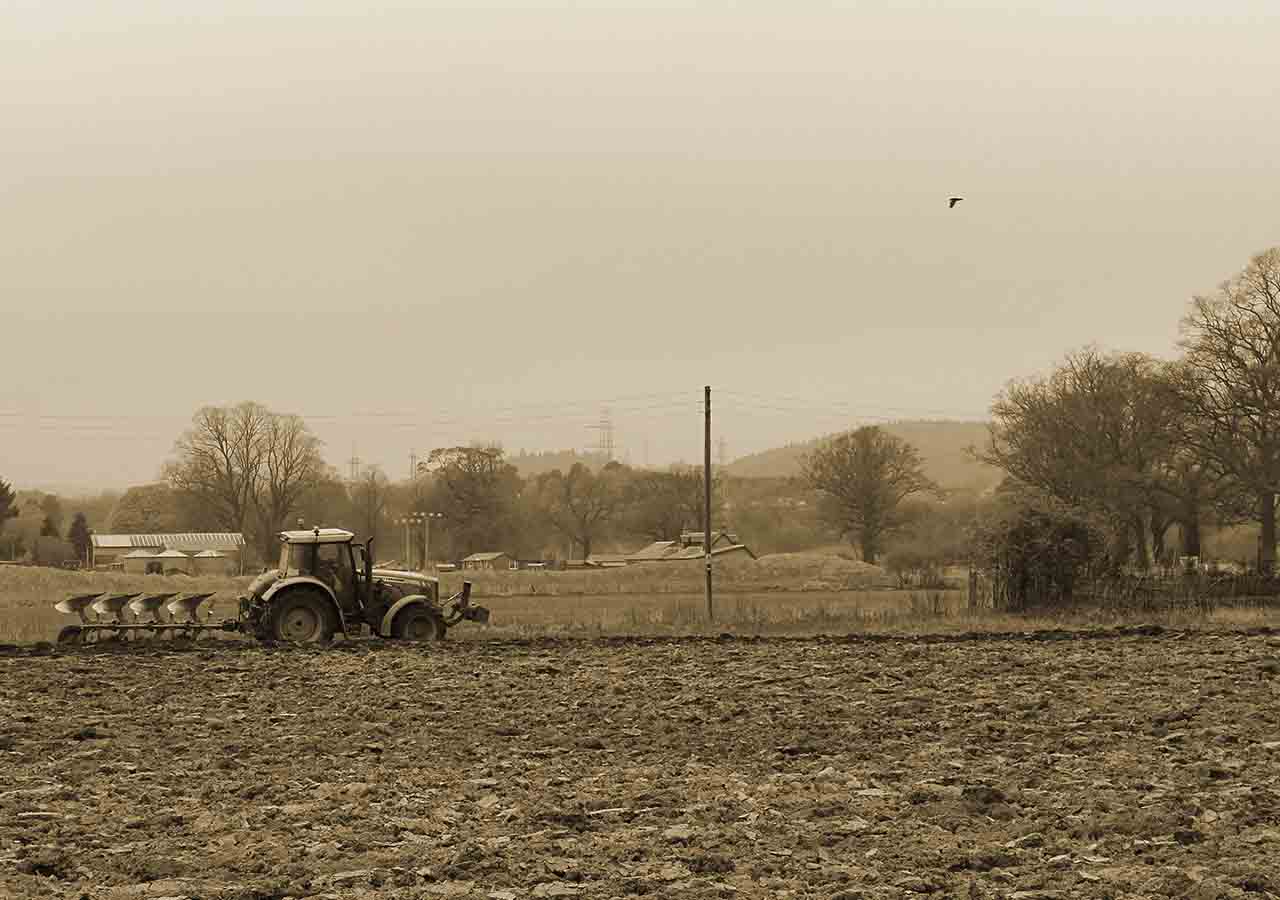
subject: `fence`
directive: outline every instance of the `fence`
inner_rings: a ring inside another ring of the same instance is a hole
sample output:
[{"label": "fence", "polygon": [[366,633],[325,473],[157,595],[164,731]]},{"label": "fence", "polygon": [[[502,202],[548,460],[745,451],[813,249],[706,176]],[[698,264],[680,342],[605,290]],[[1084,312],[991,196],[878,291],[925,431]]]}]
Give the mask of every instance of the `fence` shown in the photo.
[{"label": "fence", "polygon": [[1280,603],[1280,575],[1155,569],[1148,572],[1086,573],[1065,592],[1061,585],[1032,581],[1012,586],[1008,573],[997,570],[973,569],[968,572],[967,603],[969,609],[1012,611],[1027,607],[1049,607],[1079,604],[1140,611],[1180,608],[1210,609],[1226,601],[1268,605]]}]

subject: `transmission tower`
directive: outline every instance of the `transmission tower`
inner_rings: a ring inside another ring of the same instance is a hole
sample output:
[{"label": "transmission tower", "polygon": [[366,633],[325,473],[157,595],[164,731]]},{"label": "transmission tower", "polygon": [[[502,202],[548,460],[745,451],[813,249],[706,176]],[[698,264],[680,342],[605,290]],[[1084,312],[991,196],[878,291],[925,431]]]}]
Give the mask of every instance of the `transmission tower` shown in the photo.
[{"label": "transmission tower", "polygon": [[614,426],[609,408],[604,408],[598,423],[587,427],[599,432],[598,444],[589,449],[605,456],[607,462],[613,461],[615,457]]},{"label": "transmission tower", "polygon": [[723,467],[727,464],[728,458],[727,439],[722,435],[718,438],[717,449],[717,462],[720,467]]}]

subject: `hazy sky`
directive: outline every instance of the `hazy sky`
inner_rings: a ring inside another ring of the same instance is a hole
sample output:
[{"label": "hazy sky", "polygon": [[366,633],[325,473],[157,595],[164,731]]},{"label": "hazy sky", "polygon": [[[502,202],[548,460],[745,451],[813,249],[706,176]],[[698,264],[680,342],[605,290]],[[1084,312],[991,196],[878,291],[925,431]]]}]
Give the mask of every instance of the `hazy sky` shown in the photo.
[{"label": "hazy sky", "polygon": [[978,2],[482,3],[251,2],[6,0],[0,15],[0,475],[20,486],[126,484],[151,479],[196,406],[251,398],[309,418],[336,464],[352,453],[401,475],[411,451],[490,437],[515,450],[589,446],[602,406],[611,407],[619,444],[634,463],[701,457],[701,385],[716,388],[717,429],[732,456],[838,429],[858,417],[979,417],[1008,378],[1040,371],[1083,343],[1171,354],[1186,303],[1280,239],[1280,7],[1272,0]]}]

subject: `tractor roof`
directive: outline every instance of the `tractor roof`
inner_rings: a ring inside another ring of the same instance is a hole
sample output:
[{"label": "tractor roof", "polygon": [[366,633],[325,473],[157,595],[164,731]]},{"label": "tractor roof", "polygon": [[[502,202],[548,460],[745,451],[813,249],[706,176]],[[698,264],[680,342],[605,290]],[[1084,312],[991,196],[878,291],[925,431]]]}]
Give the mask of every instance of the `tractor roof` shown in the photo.
[{"label": "tractor roof", "polygon": [[292,544],[315,544],[344,543],[349,542],[354,538],[354,534],[343,529],[333,528],[320,528],[308,530],[295,530],[281,532],[281,537],[284,542]]}]

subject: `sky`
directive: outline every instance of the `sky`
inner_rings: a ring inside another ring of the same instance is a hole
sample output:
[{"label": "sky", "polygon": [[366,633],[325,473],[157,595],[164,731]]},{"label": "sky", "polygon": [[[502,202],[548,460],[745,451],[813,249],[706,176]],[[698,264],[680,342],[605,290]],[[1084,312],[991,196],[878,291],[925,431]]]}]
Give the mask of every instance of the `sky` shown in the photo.
[{"label": "sky", "polygon": [[1186,304],[1280,241],[1280,9],[1274,2],[1159,0],[984,2],[421,3],[8,0],[0,13],[0,476],[20,487],[102,488],[152,481],[197,407],[253,399],[307,418],[336,466],[353,456],[402,475],[413,451],[490,439],[513,451],[592,447],[607,409],[618,455],[638,465],[701,459],[703,385],[713,386],[713,429],[729,458],[866,422],[898,418],[980,418],[1009,379],[1040,373],[1085,344],[1172,356]]}]

